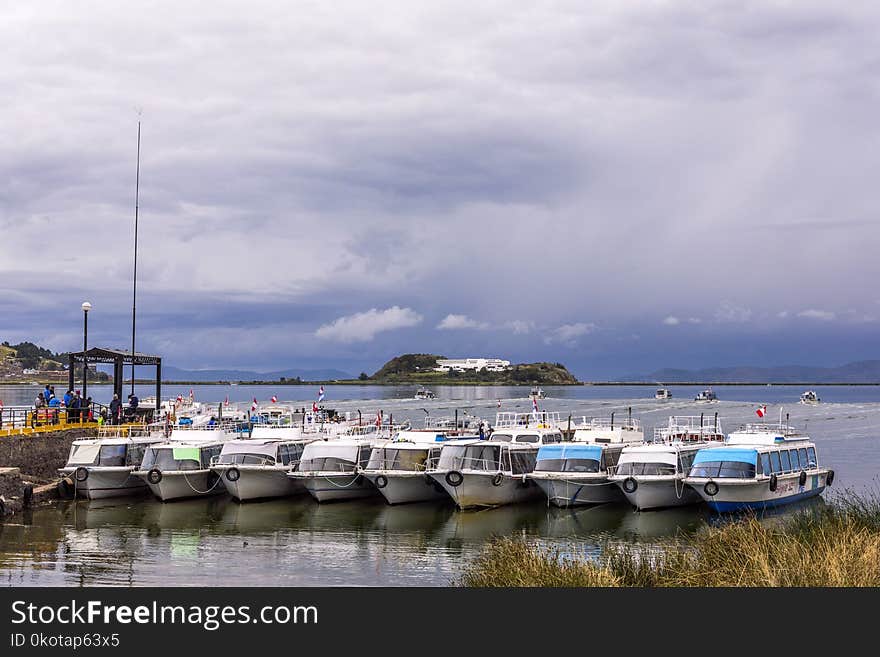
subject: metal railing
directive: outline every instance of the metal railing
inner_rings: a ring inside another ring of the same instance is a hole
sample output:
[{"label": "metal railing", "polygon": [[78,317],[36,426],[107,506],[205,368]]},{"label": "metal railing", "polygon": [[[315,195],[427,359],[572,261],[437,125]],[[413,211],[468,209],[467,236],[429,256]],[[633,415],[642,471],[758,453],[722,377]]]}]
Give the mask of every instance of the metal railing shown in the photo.
[{"label": "metal railing", "polygon": [[560,412],[556,411],[540,411],[528,413],[504,412],[497,413],[493,429],[512,428],[525,428],[560,427],[562,423]]}]

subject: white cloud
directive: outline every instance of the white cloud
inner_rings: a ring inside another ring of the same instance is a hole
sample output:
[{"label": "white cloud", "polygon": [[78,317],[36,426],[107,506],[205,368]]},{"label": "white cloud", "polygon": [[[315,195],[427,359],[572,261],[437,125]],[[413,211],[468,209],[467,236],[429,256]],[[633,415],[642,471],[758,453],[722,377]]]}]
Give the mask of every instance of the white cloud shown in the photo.
[{"label": "white cloud", "polygon": [[744,323],[749,321],[752,315],[751,309],[740,306],[728,301],[724,301],[719,306],[714,315],[716,321],[723,323]]},{"label": "white cloud", "polygon": [[777,318],[781,319],[785,319],[789,316],[789,312],[786,310],[784,310],[777,313]]},{"label": "white cloud", "polygon": [[691,324],[701,324],[703,319],[695,317],[691,317],[686,321]]},{"label": "white cloud", "polygon": [[397,306],[382,310],[374,309],[352,315],[340,317],[331,323],[319,327],[315,333],[316,337],[342,343],[364,342],[372,340],[376,334],[391,330],[416,326],[422,322],[422,316],[410,308],[401,308]]},{"label": "white cloud", "polygon": [[504,324],[504,327],[510,330],[516,335],[525,335],[530,333],[536,329],[534,322],[521,320],[512,320]]},{"label": "white cloud", "polygon": [[831,321],[835,319],[836,315],[834,312],[817,309],[808,309],[797,313],[797,316],[802,318],[813,319],[824,321]]},{"label": "white cloud", "polygon": [[667,316],[662,323],[669,326],[675,326],[680,324],[679,318],[672,316]]},{"label": "white cloud", "polygon": [[578,338],[593,332],[597,328],[596,324],[579,322],[572,324],[565,324],[553,330],[543,339],[547,345],[556,343],[568,346],[572,346],[576,343]]},{"label": "white cloud", "polygon": [[440,330],[449,330],[476,329],[483,330],[489,327],[488,323],[484,322],[480,322],[462,314],[449,314],[435,327]]}]

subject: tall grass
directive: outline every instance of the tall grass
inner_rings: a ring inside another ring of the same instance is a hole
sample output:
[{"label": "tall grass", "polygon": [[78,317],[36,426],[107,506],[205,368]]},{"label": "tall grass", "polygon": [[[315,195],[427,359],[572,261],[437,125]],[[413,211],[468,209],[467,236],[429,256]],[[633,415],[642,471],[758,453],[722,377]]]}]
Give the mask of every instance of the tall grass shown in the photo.
[{"label": "tall grass", "polygon": [[746,516],[712,527],[707,526],[690,536],[667,540],[649,547],[638,543],[606,543],[597,560],[572,559],[560,548],[540,548],[521,539],[499,538],[491,542],[477,559],[468,566],[457,583],[472,587],[581,587],[585,586],[618,587],[712,587],[809,586],[845,587],[880,586],[880,499],[875,495],[860,496],[844,492],[824,507],[769,520]]}]

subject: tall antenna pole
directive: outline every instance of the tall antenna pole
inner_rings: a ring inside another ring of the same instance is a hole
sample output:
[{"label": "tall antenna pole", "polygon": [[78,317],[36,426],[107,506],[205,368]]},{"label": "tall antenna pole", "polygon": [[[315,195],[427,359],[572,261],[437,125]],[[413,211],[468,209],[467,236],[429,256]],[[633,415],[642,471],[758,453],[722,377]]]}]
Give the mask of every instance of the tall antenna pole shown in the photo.
[{"label": "tall antenna pole", "polygon": [[136,311],[137,269],[138,220],[139,190],[139,159],[140,143],[141,123],[139,119],[138,124],[137,149],[136,188],[135,211],[134,234],[134,256],[133,279],[133,295],[132,318],[132,338],[131,351],[132,355],[131,376],[131,394],[135,394],[135,367],[134,363],[135,343]]}]

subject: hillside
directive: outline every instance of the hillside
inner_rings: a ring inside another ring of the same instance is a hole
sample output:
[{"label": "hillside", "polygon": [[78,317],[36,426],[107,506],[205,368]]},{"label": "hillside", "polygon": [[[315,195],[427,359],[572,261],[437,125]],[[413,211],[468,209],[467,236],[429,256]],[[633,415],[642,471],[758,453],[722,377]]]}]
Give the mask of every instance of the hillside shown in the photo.
[{"label": "hillside", "polygon": [[[60,382],[67,380],[67,372],[64,364],[69,360],[66,353],[56,353],[27,341],[13,345],[5,340],[0,346],[0,381],[11,382],[28,382],[36,380],[48,382]],[[109,376],[103,372],[93,372],[90,366],[90,377],[102,381],[109,380]],[[81,369],[77,375],[81,378]]]},{"label": "hillside", "polygon": [[291,369],[268,372],[261,372],[246,370],[220,369],[192,370],[183,369],[166,365],[163,369],[163,381],[211,382],[222,381],[267,381],[294,380],[298,379],[302,381],[328,381],[352,379],[352,374],[334,369]]},{"label": "hillside", "polygon": [[664,383],[687,382],[706,382],[801,383],[805,382],[828,383],[880,383],[880,360],[869,360],[849,363],[838,367],[816,367],[795,365],[768,367],[748,366],[691,370],[666,368],[646,375],[636,375],[622,379],[634,382],[660,382]]},{"label": "hillside", "polygon": [[452,385],[463,384],[482,385],[575,385],[580,382],[560,363],[545,363],[514,364],[509,370],[501,372],[482,371],[478,372],[452,372],[445,373],[433,371],[437,360],[445,357],[431,354],[405,354],[390,360],[367,380],[376,383]]}]

